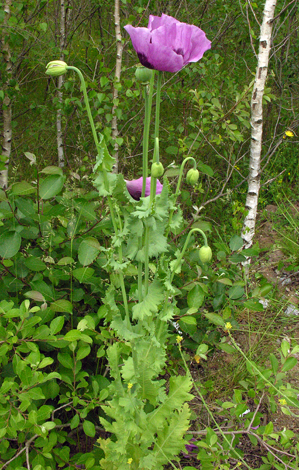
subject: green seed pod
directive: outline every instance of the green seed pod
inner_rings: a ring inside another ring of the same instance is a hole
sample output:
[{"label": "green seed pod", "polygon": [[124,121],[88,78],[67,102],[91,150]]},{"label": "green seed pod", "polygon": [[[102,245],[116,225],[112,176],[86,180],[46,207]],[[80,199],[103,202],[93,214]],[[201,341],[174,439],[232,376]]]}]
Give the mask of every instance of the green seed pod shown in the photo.
[{"label": "green seed pod", "polygon": [[212,251],[210,247],[208,246],[202,246],[199,250],[199,258],[201,262],[206,263],[211,261],[212,257]]},{"label": "green seed pod", "polygon": [[138,66],[136,69],[135,74],[136,80],[144,84],[145,84],[149,82],[152,76],[152,70],[142,66]]},{"label": "green seed pod", "polygon": [[157,178],[161,177],[162,176],[164,172],[164,168],[161,162],[157,163],[156,162],[152,164],[151,169],[151,176]]},{"label": "green seed pod", "polygon": [[186,182],[191,185],[193,186],[196,185],[199,179],[199,172],[197,169],[191,168],[187,173],[186,178]]},{"label": "green seed pod", "polygon": [[64,62],[59,60],[55,60],[48,63],[46,67],[46,74],[50,75],[51,76],[59,76],[65,74],[67,71],[67,64]]}]

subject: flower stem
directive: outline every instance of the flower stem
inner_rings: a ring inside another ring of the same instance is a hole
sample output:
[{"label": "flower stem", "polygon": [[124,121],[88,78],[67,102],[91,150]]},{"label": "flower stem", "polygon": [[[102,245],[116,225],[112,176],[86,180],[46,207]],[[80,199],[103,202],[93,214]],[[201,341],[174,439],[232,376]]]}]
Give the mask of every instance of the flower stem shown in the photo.
[{"label": "flower stem", "polygon": [[[153,159],[153,163],[159,163],[159,132],[160,110],[160,99],[161,93],[162,73],[163,72],[159,71],[157,80],[156,103],[155,126],[154,150]],[[147,222],[145,229],[144,251],[145,263],[144,289],[145,295],[148,293],[149,281],[149,226]],[[157,178],[151,176],[150,197],[150,207],[154,204],[156,193],[156,186]]]},{"label": "flower stem", "polygon": [[174,196],[175,197],[173,203],[173,209],[171,209],[169,216],[168,226],[166,230],[165,236],[168,237],[169,232],[170,230],[170,226],[172,221],[173,215],[175,208],[176,202],[180,192],[180,188],[182,179],[183,173],[184,168],[187,161],[192,160],[193,162],[193,168],[196,169],[196,162],[194,158],[192,157],[188,157],[183,160],[183,161],[180,168],[179,176],[177,185],[176,190]]},{"label": "flower stem", "polygon": [[[160,111],[161,93],[162,73],[160,70],[158,73],[157,82],[156,101],[156,105],[155,124],[155,135],[154,133],[155,140],[156,142],[156,138],[159,138],[159,131]],[[157,162],[159,162],[159,156],[157,161],[156,159]]]},{"label": "flower stem", "polygon": [[201,233],[201,234],[203,237],[205,246],[208,246],[207,238],[205,234],[202,230],[198,228],[195,228],[191,230],[190,231],[188,234],[184,244],[183,249],[178,258],[177,261],[172,270],[171,281],[169,282],[172,282],[176,270],[180,264],[188,245],[192,233],[197,232]]},{"label": "flower stem", "polygon": [[[153,89],[154,83],[155,71],[153,71],[150,81],[149,87],[148,85],[144,88],[145,110],[144,126],[143,139],[143,171],[142,192],[141,197],[145,196],[146,183],[146,179],[148,174],[148,159],[149,139],[149,135],[151,115],[152,101]],[[143,276],[143,264],[140,260],[138,263],[138,301],[141,302],[143,298],[142,280]],[[138,237],[138,251],[142,251],[142,237]]]},{"label": "flower stem", "polygon": [[145,197],[146,180],[148,172],[148,159],[149,137],[150,124],[151,116],[152,100],[154,80],[155,75],[154,70],[149,85],[149,88],[147,84],[144,90],[145,106],[144,130],[143,135],[143,174],[142,197]]},{"label": "flower stem", "polygon": [[93,136],[97,150],[99,156],[100,154],[101,149],[100,145],[95,127],[95,126],[91,111],[85,82],[82,72],[76,67],[72,66],[67,66],[67,69],[75,71],[79,76],[83,93],[84,99],[89,120],[92,131]]}]

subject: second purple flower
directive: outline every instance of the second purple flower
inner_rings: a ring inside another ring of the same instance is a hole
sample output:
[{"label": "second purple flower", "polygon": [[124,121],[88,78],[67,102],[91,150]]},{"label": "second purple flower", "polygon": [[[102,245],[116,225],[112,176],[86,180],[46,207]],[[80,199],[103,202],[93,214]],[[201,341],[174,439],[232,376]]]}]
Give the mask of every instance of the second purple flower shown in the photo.
[{"label": "second purple flower", "polygon": [[[143,176],[138,179],[129,181],[125,180],[128,192],[129,192],[133,199],[137,200],[141,200],[140,199],[142,192]],[[146,180],[145,197],[149,196],[150,194],[151,177],[147,177]],[[160,194],[162,192],[163,186],[160,182],[161,181],[157,180],[156,185],[156,194]]]}]

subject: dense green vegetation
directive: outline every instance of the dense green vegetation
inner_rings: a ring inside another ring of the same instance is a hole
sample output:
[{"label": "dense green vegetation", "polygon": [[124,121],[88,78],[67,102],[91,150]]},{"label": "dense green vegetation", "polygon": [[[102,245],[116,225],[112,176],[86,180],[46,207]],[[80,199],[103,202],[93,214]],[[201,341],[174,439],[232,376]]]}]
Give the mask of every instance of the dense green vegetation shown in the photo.
[{"label": "dense green vegetation", "polygon": [[[276,288],[256,268],[244,269],[242,263],[249,257],[258,264],[261,251],[257,243],[241,252],[244,241],[239,237],[246,208],[244,208],[250,144],[250,100],[264,2],[209,1],[120,1],[120,23],[146,26],[148,15],[163,12],[202,28],[213,45],[199,62],[190,64],[177,74],[162,73],[159,146],[153,128],[159,101],[154,101],[149,135],[149,159],[157,163],[157,151],[164,166],[163,191],[136,202],[127,191],[125,179],[139,178],[144,170],[143,157],[144,96],[151,89],[135,80],[135,66],[138,59],[125,31],[120,82],[115,79],[116,41],[113,21],[114,1],[65,1],[65,42],[61,50],[61,1],[13,1],[8,23],[4,13],[6,2],[1,3],[3,60],[0,63],[2,120],[4,126],[8,95],[12,105],[12,150],[9,164],[9,186],[0,191],[0,467],[10,470],[84,468],[93,470],[158,470],[163,468],[210,469],[259,468],[260,470],[298,468],[298,436],[287,426],[277,429],[271,416],[279,411],[287,417],[298,418],[298,384],[291,382],[288,373],[296,368],[299,347],[283,330],[282,307]],[[270,69],[265,94],[261,207],[279,200],[289,227],[283,230],[281,245],[288,255],[289,270],[298,271],[297,217],[286,199],[297,194],[298,160],[296,155],[298,81],[296,31],[297,0],[288,5],[279,0],[274,24]],[[83,71],[96,130],[94,133],[87,112],[77,74],[71,69],[63,76],[62,99],[58,93],[59,78],[45,75],[47,62],[61,58]],[[227,380],[227,389],[193,367],[224,353],[239,365]],[[243,330],[251,336],[253,326],[264,348],[264,339],[280,339],[263,349],[245,349],[238,336]],[[65,167],[58,166],[56,118],[58,109],[61,115]],[[118,151],[119,166],[117,175],[111,171]],[[113,137],[113,116],[117,117],[118,135]],[[248,446],[260,456],[252,461]],[[200,173],[187,171],[195,164]]]}]

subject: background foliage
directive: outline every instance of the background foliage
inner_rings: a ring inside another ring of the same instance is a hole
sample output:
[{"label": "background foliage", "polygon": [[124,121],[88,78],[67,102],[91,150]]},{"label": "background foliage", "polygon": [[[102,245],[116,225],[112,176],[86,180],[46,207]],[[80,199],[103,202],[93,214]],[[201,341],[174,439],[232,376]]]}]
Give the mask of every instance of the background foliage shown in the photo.
[{"label": "background foliage", "polygon": [[[122,312],[119,280],[114,271],[118,264],[108,246],[114,231],[106,206],[91,184],[92,167],[95,162],[95,149],[76,77],[69,73],[65,78],[62,104],[58,100],[56,79],[45,77],[45,64],[59,57],[59,1],[13,1],[8,27],[3,32],[2,41],[8,41],[12,54],[13,72],[8,84],[4,61],[0,62],[0,101],[8,91],[13,103],[13,142],[9,189],[0,192],[0,361],[0,458],[4,468],[12,469],[91,468],[113,468],[113,452],[123,453],[122,432],[132,417],[129,400],[133,400],[140,413],[156,415],[151,407],[158,406],[161,423],[149,430],[158,437],[154,445],[145,419],[140,425],[144,453],[153,445],[154,453],[143,462],[162,466],[184,447],[181,437],[187,427],[189,412],[183,402],[190,399],[191,378],[182,380],[182,369],[217,352],[239,355],[245,362],[247,375],[237,382],[231,401],[217,399],[219,416],[197,441],[197,466],[228,468],[244,460],[235,426],[255,445],[263,442],[267,450],[260,470],[284,468],[283,464],[297,465],[297,436],[290,431],[274,432],[272,421],[263,426],[261,409],[266,403],[272,413],[281,405],[288,416],[298,407],[297,388],[288,382],[287,372],[296,366],[298,346],[287,340],[269,356],[270,363],[257,363],[255,356],[245,359],[226,326],[239,329],[241,312],[266,312],[260,300],[271,296],[272,286],[261,276],[256,275],[250,288],[240,265],[246,255],[259,256],[258,245],[240,255],[242,240],[238,235],[242,224],[248,160],[251,84],[255,73],[259,28],[264,2],[206,1],[121,1],[121,24],[146,25],[148,15],[166,13],[201,27],[212,41],[212,48],[199,63],[191,64],[176,75],[163,74],[160,153],[171,187],[175,185],[178,165],[187,155],[196,158],[202,179],[193,192],[186,184],[181,193],[183,218],[174,219],[169,251],[174,260],[185,243],[187,227],[201,228],[213,238],[213,267],[200,263],[195,238],[191,239],[180,270],[175,275],[175,308],[165,311],[165,318],[173,318],[167,331],[167,351],[170,355],[164,369],[158,353],[148,379],[154,390],[149,389],[146,406],[135,389],[128,389],[122,402],[109,411],[118,387],[119,365],[115,358],[123,360],[122,380],[130,380],[130,351],[128,335],[120,321]],[[114,142],[111,138],[112,107],[117,105],[120,172],[127,178],[139,177],[141,173],[143,111],[141,86],[134,79],[136,55],[123,29],[124,52],[120,85],[114,83],[115,39],[112,1],[67,1],[67,31],[65,61],[84,71],[97,129],[104,134],[110,152],[114,153]],[[294,139],[284,138],[286,129],[296,131],[298,106],[297,51],[297,0],[287,8],[286,2],[279,0],[277,10],[282,13],[275,21],[271,63],[265,96],[264,159],[262,205],[295,193],[298,168],[295,133]],[[60,106],[63,118],[63,139],[67,165],[63,169],[57,166],[56,111]],[[122,267],[132,304],[136,288],[136,267],[132,264]],[[179,390],[176,400],[166,399],[166,386],[158,387],[154,380],[162,372],[169,381],[170,395]],[[193,393],[202,400],[213,387],[208,383],[194,383]],[[87,439],[101,437],[92,450],[80,449],[82,433]],[[163,447],[166,456],[158,449],[168,440],[169,429],[176,429],[175,441]],[[218,421],[227,422],[228,439],[219,429]],[[161,421],[176,410],[175,418],[163,427]],[[155,308],[161,289],[151,291]],[[113,102],[113,86],[119,89],[118,102]],[[110,443],[102,426],[114,436]],[[121,468],[129,469],[131,464],[125,459]],[[250,401],[251,413],[242,420]],[[183,347],[178,343],[177,334],[183,338]],[[127,247],[135,246],[133,236]],[[199,210],[210,203],[209,211]],[[148,345],[139,343],[140,351]]]}]

